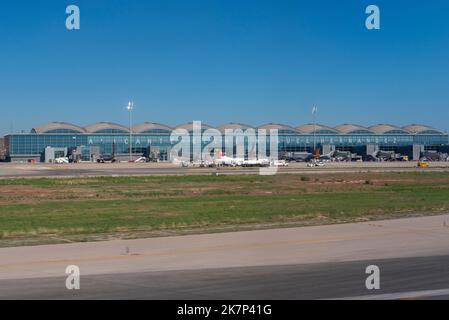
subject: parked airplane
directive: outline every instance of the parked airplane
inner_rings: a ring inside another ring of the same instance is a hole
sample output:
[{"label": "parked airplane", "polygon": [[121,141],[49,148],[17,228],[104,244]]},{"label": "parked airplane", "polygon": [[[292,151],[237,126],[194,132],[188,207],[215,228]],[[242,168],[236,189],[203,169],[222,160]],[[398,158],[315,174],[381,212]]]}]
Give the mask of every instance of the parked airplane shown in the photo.
[{"label": "parked airplane", "polygon": [[245,160],[242,162],[242,166],[245,167],[265,167],[270,165],[270,161],[267,159],[255,159],[253,160]]},{"label": "parked airplane", "polygon": [[244,162],[244,159],[240,158],[233,158],[226,156],[222,155],[224,156],[219,156],[218,158],[214,160],[215,165],[220,166],[231,166],[233,167],[238,166],[242,166]]}]

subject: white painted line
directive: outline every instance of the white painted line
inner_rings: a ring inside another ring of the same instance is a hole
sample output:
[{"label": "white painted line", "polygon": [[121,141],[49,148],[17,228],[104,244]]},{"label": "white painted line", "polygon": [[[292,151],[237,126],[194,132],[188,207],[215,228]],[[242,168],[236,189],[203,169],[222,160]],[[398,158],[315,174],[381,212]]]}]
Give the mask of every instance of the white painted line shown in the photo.
[{"label": "white painted line", "polygon": [[389,300],[412,299],[417,299],[429,297],[434,297],[446,295],[449,295],[449,289],[440,289],[438,290],[412,291],[408,292],[391,293],[374,295],[369,295],[350,297],[337,298],[331,299],[326,300]]}]

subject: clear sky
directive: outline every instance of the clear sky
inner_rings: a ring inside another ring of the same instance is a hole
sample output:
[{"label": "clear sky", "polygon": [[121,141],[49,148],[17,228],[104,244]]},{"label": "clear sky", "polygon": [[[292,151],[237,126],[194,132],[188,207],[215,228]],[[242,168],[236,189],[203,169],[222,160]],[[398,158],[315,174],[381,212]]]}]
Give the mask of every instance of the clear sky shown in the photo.
[{"label": "clear sky", "polygon": [[[365,125],[389,122],[394,124],[425,123],[441,129],[449,129],[449,1],[353,0],[119,0],[50,0],[40,1],[6,0],[0,2],[0,94],[1,100],[0,133],[24,130],[52,121],[64,121],[84,125],[99,121],[110,121],[127,124],[126,102],[132,98],[135,102],[134,122],[152,121],[174,125],[199,119],[212,125],[235,122],[259,125],[270,121],[294,125],[311,122],[311,106],[318,104],[318,121],[325,124],[358,123]],[[79,5],[81,12],[81,31],[68,31],[65,27],[65,7],[70,4]],[[365,7],[370,4],[379,5],[381,12],[381,31],[370,31],[365,28]]]}]

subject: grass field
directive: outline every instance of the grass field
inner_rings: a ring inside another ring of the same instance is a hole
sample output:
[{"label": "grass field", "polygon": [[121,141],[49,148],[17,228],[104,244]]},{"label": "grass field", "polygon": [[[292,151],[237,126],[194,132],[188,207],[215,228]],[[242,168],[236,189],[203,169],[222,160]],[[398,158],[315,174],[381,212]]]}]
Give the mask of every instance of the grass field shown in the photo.
[{"label": "grass field", "polygon": [[150,235],[154,232],[174,231],[181,233],[187,230],[198,232],[219,230],[223,228],[256,227],[287,225],[302,225],[336,223],[421,214],[431,214],[449,211],[449,173],[367,173],[362,174],[300,175],[252,176],[197,176],[175,177],[146,177],[0,180],[0,241],[15,241],[26,239],[55,240],[68,239],[79,241],[95,239],[95,236],[114,235],[118,237],[129,237],[137,233]]}]

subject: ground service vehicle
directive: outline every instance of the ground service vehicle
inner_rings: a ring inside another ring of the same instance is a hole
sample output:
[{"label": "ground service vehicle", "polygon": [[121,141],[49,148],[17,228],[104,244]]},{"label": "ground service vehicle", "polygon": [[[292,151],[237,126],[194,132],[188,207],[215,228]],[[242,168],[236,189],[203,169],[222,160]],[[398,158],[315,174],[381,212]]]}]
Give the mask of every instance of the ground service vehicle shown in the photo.
[{"label": "ground service vehicle", "polygon": [[419,161],[418,163],[418,167],[421,168],[427,168],[429,167],[429,163],[425,161]]}]

